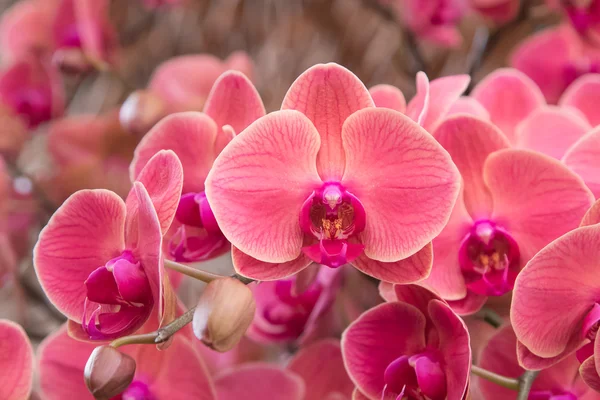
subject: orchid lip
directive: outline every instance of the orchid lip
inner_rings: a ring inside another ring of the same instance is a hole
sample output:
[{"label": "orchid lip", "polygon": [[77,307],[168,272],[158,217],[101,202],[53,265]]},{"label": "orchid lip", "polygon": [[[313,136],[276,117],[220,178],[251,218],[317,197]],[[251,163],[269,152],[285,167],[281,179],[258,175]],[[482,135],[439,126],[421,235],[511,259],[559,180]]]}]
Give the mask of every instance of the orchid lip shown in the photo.
[{"label": "orchid lip", "polygon": [[578,397],[574,394],[572,392],[560,390],[556,391],[557,390],[534,390],[529,393],[528,400],[578,400]]},{"label": "orchid lip", "polygon": [[349,239],[364,230],[366,219],[364,208],[359,200],[338,182],[325,182],[321,188],[313,192],[303,204],[300,215],[300,226],[304,233],[317,239],[318,243],[304,247],[303,251],[309,258],[318,263],[334,268],[338,267],[352,261],[362,254],[364,247],[361,243],[350,242]]},{"label": "orchid lip", "polygon": [[470,231],[462,241],[459,252],[459,263],[468,288],[474,293],[486,296],[500,296],[512,289],[520,267],[520,252],[517,243],[508,232],[491,221],[487,220],[480,220],[475,223]]},{"label": "orchid lip", "polygon": [[144,382],[140,380],[134,380],[125,390],[125,391],[118,395],[111,398],[110,400],[156,400],[156,397],[152,393],[148,385]]},{"label": "orchid lip", "polygon": [[394,394],[407,394],[409,398],[419,399],[442,400],[446,398],[446,376],[435,352],[427,351],[410,356],[404,355],[396,359],[389,364],[384,373],[384,380],[385,384],[383,396],[387,390]]}]

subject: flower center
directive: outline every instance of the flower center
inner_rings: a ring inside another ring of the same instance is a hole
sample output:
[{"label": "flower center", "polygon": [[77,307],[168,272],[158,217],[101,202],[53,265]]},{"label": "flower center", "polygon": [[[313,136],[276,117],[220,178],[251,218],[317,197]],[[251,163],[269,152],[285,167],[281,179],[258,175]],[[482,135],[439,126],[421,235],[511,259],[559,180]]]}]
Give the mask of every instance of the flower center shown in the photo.
[{"label": "flower center", "polygon": [[131,252],[125,251],[120,256],[115,258],[93,271],[85,282],[87,293],[82,321],[82,327],[91,339],[110,339],[129,334],[137,330],[148,319],[154,303],[149,282],[140,262],[136,261]]},{"label": "flower center", "polygon": [[468,289],[477,294],[488,296],[499,296],[513,289],[516,277],[519,271],[520,252],[516,242],[505,230],[488,220],[482,220],[475,223],[470,231],[463,240],[459,252],[459,261]]},{"label": "flower center", "polygon": [[389,364],[384,373],[384,396],[388,391],[398,396],[399,399],[420,400],[442,400],[446,398],[446,375],[436,354],[431,352],[425,352],[411,356],[402,356],[396,359]]},{"label": "flower center", "polygon": [[190,262],[206,260],[220,255],[229,249],[229,243],[222,233],[217,223],[211,208],[204,192],[195,193],[191,192],[186,194],[182,195],[176,212],[176,219],[182,224],[177,230],[169,242],[169,251],[174,260],[180,262]]},{"label": "flower center", "polygon": [[353,260],[361,254],[364,248],[361,244],[351,243],[347,239],[365,229],[365,213],[364,208],[358,199],[342,187],[340,183],[332,182],[324,183],[322,188],[313,192],[304,203],[300,215],[300,226],[305,233],[314,237],[320,242],[303,248],[304,253],[315,262],[335,268]]},{"label": "flower center", "polygon": [[558,390],[535,390],[530,392],[528,400],[578,400],[578,397],[574,394],[568,391]]},{"label": "flower center", "polygon": [[138,380],[134,380],[127,388],[125,391],[118,395],[111,398],[110,400],[156,400],[156,397],[152,393],[149,388],[147,384],[143,382]]}]

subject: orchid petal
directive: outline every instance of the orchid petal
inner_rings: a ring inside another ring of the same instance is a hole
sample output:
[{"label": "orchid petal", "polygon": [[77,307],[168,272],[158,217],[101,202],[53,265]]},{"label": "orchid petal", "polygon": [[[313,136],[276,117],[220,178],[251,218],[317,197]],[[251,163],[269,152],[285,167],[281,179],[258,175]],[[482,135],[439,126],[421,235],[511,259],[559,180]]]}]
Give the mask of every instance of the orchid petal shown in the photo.
[{"label": "orchid petal", "polygon": [[22,327],[8,320],[0,320],[0,366],[2,373],[0,376],[0,398],[7,400],[21,400],[29,398],[32,388],[33,381],[34,359],[33,350],[26,334]]},{"label": "orchid petal", "polygon": [[428,77],[424,72],[421,71],[416,74],[416,86],[417,92],[407,105],[406,114],[408,116],[414,121],[423,126],[430,102],[429,100],[430,96],[430,83]]},{"label": "orchid petal", "polygon": [[366,256],[377,261],[390,262],[402,260],[415,253],[438,235],[448,220],[459,190],[459,174],[446,151],[436,142],[434,138],[404,115],[384,108],[374,108],[358,111],[346,120],[343,130],[344,149],[348,158],[342,184],[360,200],[364,207],[366,215],[366,226],[360,237]]},{"label": "orchid petal", "polygon": [[582,219],[580,226],[585,226],[594,225],[600,223],[600,200],[597,200],[592,206],[586,213]]},{"label": "orchid petal", "polygon": [[600,156],[600,128],[596,128],[579,139],[566,153],[563,158],[563,162],[572,170],[583,179],[587,186],[596,197],[600,197],[600,162],[598,157]]},{"label": "orchid petal", "polygon": [[596,126],[600,124],[600,113],[597,106],[600,99],[599,90],[600,92],[600,74],[586,74],[575,81],[568,87],[560,99],[559,105],[573,107],[581,111],[585,115],[592,126]]},{"label": "orchid petal", "polygon": [[315,188],[321,186],[315,162],[319,147],[319,135],[308,118],[296,111],[287,110],[272,113],[256,121],[245,130],[243,135],[238,135],[217,158],[206,182],[206,194],[216,219],[226,238],[243,252],[262,261],[277,263],[291,261],[300,255],[304,235],[300,228],[299,216],[302,205]]},{"label": "orchid petal", "polygon": [[368,90],[376,107],[382,107],[392,109],[405,114],[407,105],[406,100],[401,90],[391,85],[382,84],[373,86]]},{"label": "orchid petal", "polygon": [[268,281],[282,279],[295,274],[301,271],[310,265],[313,262],[303,253],[295,259],[287,262],[279,263],[269,263],[258,260],[242,252],[234,246],[232,246],[232,261],[236,272],[243,276],[262,281]]},{"label": "orchid petal", "polygon": [[582,378],[589,387],[597,392],[600,392],[600,375],[597,368],[595,364],[595,355],[585,360],[581,365],[579,371]]},{"label": "orchid petal", "polygon": [[57,210],[41,233],[34,251],[34,264],[39,281],[51,302],[70,319],[81,322],[86,291],[84,283],[91,273],[111,259],[117,257],[124,249],[125,204],[115,193],[105,190],[83,190],[74,194]]},{"label": "orchid petal", "polygon": [[317,160],[317,168],[323,181],[340,179],[343,174],[345,155],[342,146],[342,126],[347,118],[356,111],[368,107],[373,107],[374,103],[365,86],[352,72],[335,63],[315,65],[307,70],[297,78],[288,91],[283,101],[282,109],[291,109],[299,111],[306,115],[314,125],[321,138],[321,146]]},{"label": "orchid petal", "polygon": [[259,363],[248,363],[243,366],[232,369],[221,374],[216,377],[215,382],[218,400],[260,399],[285,400],[300,400],[304,399],[305,387],[300,377],[293,373],[267,364]]},{"label": "orchid petal", "polygon": [[470,82],[470,75],[453,75],[436,79],[430,82],[428,105],[425,117],[421,124],[428,132],[433,132],[439,125],[447,115],[453,105],[467,88]]},{"label": "orchid petal", "polygon": [[486,121],[490,121],[490,115],[488,111],[475,99],[471,97],[465,96],[460,96],[452,105],[446,116],[447,117],[457,114],[468,114]]}]

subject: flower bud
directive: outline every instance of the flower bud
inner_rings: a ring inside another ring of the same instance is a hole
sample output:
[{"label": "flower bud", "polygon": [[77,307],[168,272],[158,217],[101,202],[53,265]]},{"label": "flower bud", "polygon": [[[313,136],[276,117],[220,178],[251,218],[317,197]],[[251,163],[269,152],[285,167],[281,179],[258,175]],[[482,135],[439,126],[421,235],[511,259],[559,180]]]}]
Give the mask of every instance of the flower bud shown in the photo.
[{"label": "flower bud", "polygon": [[253,320],[256,306],[251,290],[237,279],[231,278],[222,278],[210,282],[201,296],[193,318],[193,330],[196,337],[209,347],[220,352],[231,350],[241,339]]},{"label": "flower bud", "polygon": [[136,368],[136,364],[133,358],[120,352],[116,349],[110,346],[104,346],[96,347],[87,361],[84,372],[84,379],[87,386],[90,391],[96,399],[109,399],[125,390],[133,380]]},{"label": "flower bud", "polygon": [[92,69],[92,65],[89,61],[84,53],[81,49],[72,48],[57,49],[53,56],[53,63],[63,72],[67,74],[78,74],[87,72]]},{"label": "flower bud", "polygon": [[149,130],[163,117],[167,114],[164,102],[161,98],[149,91],[145,90],[137,90],[129,95],[121,107],[119,117],[122,127],[131,133],[137,136],[143,136]]}]

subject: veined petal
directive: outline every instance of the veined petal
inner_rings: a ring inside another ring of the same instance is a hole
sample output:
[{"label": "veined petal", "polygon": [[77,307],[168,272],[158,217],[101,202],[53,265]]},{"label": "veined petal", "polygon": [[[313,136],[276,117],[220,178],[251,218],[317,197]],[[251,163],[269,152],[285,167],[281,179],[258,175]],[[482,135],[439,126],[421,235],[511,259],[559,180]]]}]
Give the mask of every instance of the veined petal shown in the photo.
[{"label": "veined petal", "polygon": [[600,100],[600,74],[586,74],[575,81],[569,86],[561,97],[559,103],[562,106],[571,106],[581,111],[585,115],[592,126],[596,126],[600,124],[600,112],[597,106]]},{"label": "veined petal", "polygon": [[499,151],[489,156],[484,167],[484,179],[493,197],[494,205],[493,220],[508,231],[518,243],[522,264],[526,262],[543,247],[555,239],[578,226],[583,216],[593,203],[593,197],[580,178],[558,161],[547,156],[526,150],[507,149]]},{"label": "veined petal", "polygon": [[434,136],[443,147],[448,151],[462,176],[464,189],[464,202],[466,209],[473,219],[486,218],[490,216],[493,208],[493,200],[490,193],[483,180],[483,168],[485,161],[490,154],[498,150],[510,147],[508,140],[499,129],[490,123],[471,116],[462,115],[450,117],[439,126],[434,133]]},{"label": "veined petal", "polygon": [[591,356],[582,363],[579,370],[581,376],[587,385],[592,389],[600,393],[600,374],[596,366],[596,356]]},{"label": "veined petal", "polygon": [[299,218],[301,206],[314,190],[321,185],[316,166],[316,160],[320,145],[319,134],[308,118],[296,111],[288,110],[275,112],[261,118],[249,126],[242,135],[237,135],[217,158],[206,182],[206,194],[215,217],[225,237],[243,252],[262,261],[277,263],[290,261],[300,256],[303,239]]},{"label": "veined petal", "polygon": [[86,294],[85,281],[93,271],[121,253],[124,249],[125,204],[116,194],[107,190],[83,190],[75,193],[57,210],[41,233],[34,251],[34,264],[39,281],[51,302],[70,319],[81,322]]},{"label": "veined petal", "polygon": [[433,132],[439,125],[447,115],[452,106],[460,97],[467,88],[470,82],[470,75],[453,75],[436,79],[430,82],[428,105],[424,119],[421,124],[428,132]]},{"label": "veined petal", "polygon": [[225,371],[216,377],[215,382],[218,400],[261,399],[284,400],[300,400],[304,399],[305,389],[304,383],[300,377],[292,372],[264,363],[250,363]]},{"label": "veined petal", "polygon": [[569,168],[582,178],[587,186],[596,197],[600,197],[600,158],[600,128],[596,128],[582,137],[567,151],[562,160]]},{"label": "veined petal", "polygon": [[516,147],[526,148],[540,152],[560,160],[569,148],[588,132],[593,128],[587,121],[574,110],[567,108],[561,108],[553,106],[539,108],[533,112],[522,122],[517,127],[515,132],[516,140]]},{"label": "veined petal", "polygon": [[516,126],[530,114],[535,109],[545,104],[545,100],[540,90],[532,80],[520,71],[512,69],[505,68],[499,69],[489,75],[476,86],[472,93],[472,97],[479,101],[490,113],[491,122],[498,126],[511,142],[515,141],[514,132]]},{"label": "veined petal", "polygon": [[342,144],[342,126],[347,118],[356,111],[368,107],[373,107],[374,103],[365,86],[352,72],[335,63],[315,65],[299,76],[289,89],[283,101],[281,109],[291,109],[299,111],[306,115],[314,125],[321,138],[321,146],[317,160],[317,168],[323,181],[340,179],[344,172],[345,153]]},{"label": "veined petal", "polygon": [[582,326],[584,318],[598,299],[598,289],[600,282],[596,272],[600,255],[600,248],[594,244],[600,240],[600,224],[573,230],[552,243],[536,254],[518,276],[515,285],[511,310],[511,320],[517,337],[530,351],[539,356],[547,358],[557,356],[569,346],[574,351],[583,339]]},{"label": "veined petal", "polygon": [[236,272],[243,276],[262,281],[268,281],[282,279],[295,274],[301,271],[310,265],[313,261],[308,258],[303,252],[297,258],[287,262],[279,263],[271,263],[258,260],[242,252],[234,246],[232,246],[232,261]]},{"label": "veined petal", "polygon": [[585,226],[594,225],[600,223],[600,200],[597,200],[592,206],[586,213],[583,218],[580,224],[580,226]]},{"label": "veined petal", "polygon": [[373,260],[391,262],[402,260],[415,253],[437,236],[448,221],[460,187],[458,171],[447,153],[432,136],[405,116],[395,111],[382,108],[371,108],[357,112],[347,119],[343,129],[343,139],[347,162],[342,184],[360,200],[364,207],[366,215],[366,226],[360,237],[365,247],[365,255]]},{"label": "veined petal", "polygon": [[249,79],[243,73],[230,70],[221,75],[214,84],[209,94],[204,107],[204,112],[213,119],[219,128],[225,125],[230,125],[236,133],[239,133],[257,119],[265,115],[265,109],[261,99],[256,89]]},{"label": "veined petal", "polygon": [[136,148],[133,160],[130,167],[130,176],[132,181],[136,180],[145,166],[152,157],[161,150],[173,150],[181,162],[184,173],[182,193],[199,192],[204,191],[204,182],[217,155],[214,150],[218,129],[214,121],[205,114],[197,112],[186,112],[171,115],[163,119],[146,134]]},{"label": "veined petal", "polygon": [[488,111],[475,99],[471,97],[465,96],[460,96],[452,105],[446,116],[447,117],[457,114],[466,114],[474,116],[486,121],[490,121],[490,115]]},{"label": "veined petal", "polygon": [[394,86],[385,84],[380,84],[374,86],[369,89],[369,92],[373,100],[376,107],[382,107],[392,109],[405,114],[407,105],[406,100],[401,90]]},{"label": "veined petal", "polygon": [[8,320],[0,320],[0,367],[3,371],[0,377],[0,398],[8,400],[21,400],[29,398],[32,388],[33,381],[34,361],[33,349],[25,332],[22,327]]}]

